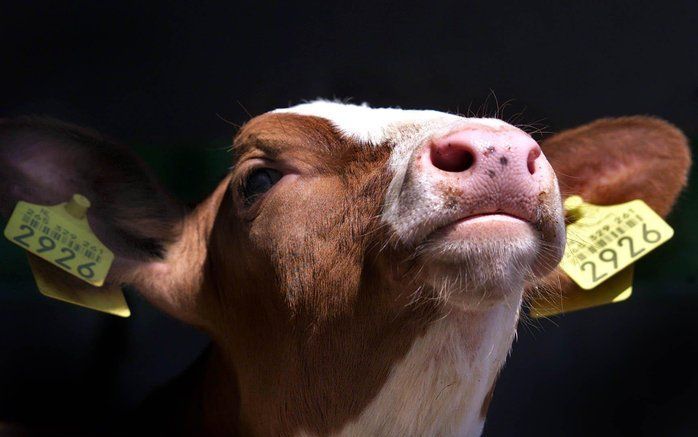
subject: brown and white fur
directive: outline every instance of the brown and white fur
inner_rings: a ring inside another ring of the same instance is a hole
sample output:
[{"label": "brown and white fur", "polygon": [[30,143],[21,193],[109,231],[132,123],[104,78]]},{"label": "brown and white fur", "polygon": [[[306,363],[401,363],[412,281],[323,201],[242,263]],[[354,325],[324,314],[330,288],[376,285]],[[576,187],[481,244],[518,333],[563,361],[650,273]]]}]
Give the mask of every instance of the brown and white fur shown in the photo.
[{"label": "brown and white fur", "polygon": [[[466,118],[441,112],[378,108],[319,101],[266,113],[249,121],[234,138],[231,170],[210,197],[189,213],[170,198],[131,152],[90,131],[52,121],[21,118],[0,123],[0,210],[7,215],[17,200],[48,204],[61,202],[77,191],[94,201],[88,217],[97,235],[118,255],[107,282],[134,287],[160,309],[209,333],[214,345],[183,383],[171,389],[167,396],[184,399],[165,413],[169,420],[180,419],[187,424],[172,426],[185,433],[213,435],[480,435],[495,381],[515,336],[519,312],[528,290],[562,293],[575,287],[556,267],[565,246],[562,194],[581,194],[587,201],[602,204],[641,198],[665,216],[686,181],[690,157],[685,137],[670,124],[647,116],[606,119],[551,137],[539,147],[527,133],[499,119]],[[283,177],[254,201],[243,198],[247,178],[258,168],[271,168]],[[74,280],[45,264],[46,271],[69,284]]]}]

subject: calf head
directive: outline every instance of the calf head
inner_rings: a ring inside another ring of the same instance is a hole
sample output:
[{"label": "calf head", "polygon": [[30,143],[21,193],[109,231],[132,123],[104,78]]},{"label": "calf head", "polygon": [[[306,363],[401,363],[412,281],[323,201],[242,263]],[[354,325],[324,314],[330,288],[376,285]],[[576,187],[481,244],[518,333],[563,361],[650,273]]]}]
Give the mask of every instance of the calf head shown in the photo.
[{"label": "calf head", "polygon": [[118,255],[107,282],[132,285],[163,311],[208,331],[216,346],[216,377],[208,377],[204,425],[210,430],[241,430],[255,434],[333,433],[382,434],[477,434],[482,428],[487,396],[510,347],[525,289],[542,284],[560,293],[573,286],[556,268],[564,249],[565,235],[561,190],[601,205],[641,198],[665,216],[686,180],[690,157],[684,136],[670,124],[648,117],[607,119],[552,137],[540,147],[526,132],[497,119],[468,118],[432,111],[380,109],[321,101],[263,114],[243,126],[232,144],[232,169],[210,197],[189,213],[165,194],[134,155],[93,133],[61,123],[28,119],[7,120],[0,125],[0,208],[7,214],[18,199],[47,204],[61,202],[77,191],[94,201],[88,217],[96,233]]},{"label": "calf head", "polygon": [[[564,244],[564,220],[555,175],[536,142],[524,132],[499,120],[467,119],[437,112],[376,109],[321,102],[270,113],[256,118],[243,127],[233,144],[234,162],[213,227],[209,255],[211,269],[208,274],[218,290],[226,290],[223,319],[244,303],[237,299],[275,303],[267,315],[274,320],[279,307],[294,319],[318,327],[318,322],[356,316],[357,311],[400,312],[405,306],[428,300],[439,307],[453,305],[474,310],[499,302],[511,295],[510,289],[522,289],[525,280],[552,270],[559,260]],[[346,124],[371,117],[378,119],[355,127]],[[253,297],[241,290],[259,289]]]}]

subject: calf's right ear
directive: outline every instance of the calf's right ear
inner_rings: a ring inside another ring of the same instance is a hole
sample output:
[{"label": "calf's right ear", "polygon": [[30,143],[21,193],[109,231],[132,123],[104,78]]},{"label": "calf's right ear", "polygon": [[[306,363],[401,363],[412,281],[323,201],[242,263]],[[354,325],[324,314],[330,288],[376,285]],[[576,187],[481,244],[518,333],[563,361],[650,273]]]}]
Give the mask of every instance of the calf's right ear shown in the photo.
[{"label": "calf's right ear", "polygon": [[[556,173],[563,196],[579,195],[588,203],[599,205],[611,205],[624,203],[640,198],[662,217],[668,215],[687,182],[691,161],[691,152],[686,138],[681,131],[671,124],[657,118],[644,116],[626,117],[603,119],[556,134],[541,143],[542,150]],[[558,267],[538,284],[545,290],[560,292],[563,296],[569,293],[583,293],[579,287]],[[534,290],[529,290],[529,295],[535,298],[540,297]]]},{"label": "calf's right ear", "polygon": [[[19,200],[42,205],[52,205],[67,201],[75,193],[84,194],[92,203],[87,213],[89,224],[96,235],[116,256],[105,285],[132,285],[152,303],[169,314],[191,323],[197,323],[196,304],[198,291],[194,285],[198,280],[185,276],[198,274],[174,267],[168,252],[182,240],[186,226],[187,210],[166,192],[141,160],[129,149],[108,140],[98,133],[54,120],[37,118],[0,119],[0,212],[7,218]],[[57,280],[68,284],[73,279],[65,272],[43,266]]]},{"label": "calf's right ear", "polygon": [[678,128],[658,118],[643,116],[624,117],[601,119],[594,122],[561,132],[540,143],[544,153],[551,164],[557,176],[563,196],[579,195],[587,202],[600,205],[610,205],[622,203],[641,198],[660,215],[665,216],[670,212],[679,194],[686,184],[691,163],[691,154],[687,139]]}]

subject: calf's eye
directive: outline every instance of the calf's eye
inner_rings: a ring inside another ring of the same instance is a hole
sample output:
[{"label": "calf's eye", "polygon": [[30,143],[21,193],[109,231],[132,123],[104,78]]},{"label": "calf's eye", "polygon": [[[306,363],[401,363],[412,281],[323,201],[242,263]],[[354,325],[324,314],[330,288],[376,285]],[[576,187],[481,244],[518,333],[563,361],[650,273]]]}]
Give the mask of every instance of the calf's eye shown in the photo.
[{"label": "calf's eye", "polygon": [[274,169],[264,168],[260,168],[251,172],[247,177],[242,187],[241,191],[245,206],[251,206],[259,196],[267,191],[282,178],[282,174]]}]

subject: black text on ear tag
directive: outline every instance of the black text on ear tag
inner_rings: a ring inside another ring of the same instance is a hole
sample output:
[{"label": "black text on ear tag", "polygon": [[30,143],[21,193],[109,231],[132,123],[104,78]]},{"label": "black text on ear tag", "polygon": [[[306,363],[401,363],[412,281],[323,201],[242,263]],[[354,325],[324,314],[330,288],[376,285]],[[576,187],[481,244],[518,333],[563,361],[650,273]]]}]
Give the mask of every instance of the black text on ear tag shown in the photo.
[{"label": "black text on ear tag", "polygon": [[[39,290],[47,296],[123,317],[131,315],[119,286],[102,287],[114,258],[113,254],[97,237],[90,228],[86,213],[91,203],[82,195],[74,194],[69,202],[51,206],[37,205],[22,201],[18,202],[3,233],[7,239],[30,253],[30,264]],[[61,281],[59,272],[54,272],[50,275],[41,267],[44,262],[49,263],[81,281]]]},{"label": "black text on ear tag", "polygon": [[602,206],[585,203],[580,196],[572,196],[565,200],[565,210],[572,220],[567,226],[567,244],[560,268],[580,287],[557,295],[548,295],[536,297],[531,304],[530,313],[531,317],[543,317],[622,301],[628,299],[632,293],[633,266],[636,261],[670,239],[674,233],[672,228],[641,199],[617,205]]}]

